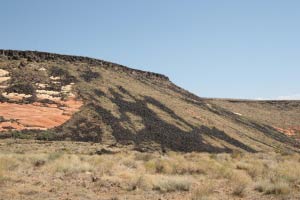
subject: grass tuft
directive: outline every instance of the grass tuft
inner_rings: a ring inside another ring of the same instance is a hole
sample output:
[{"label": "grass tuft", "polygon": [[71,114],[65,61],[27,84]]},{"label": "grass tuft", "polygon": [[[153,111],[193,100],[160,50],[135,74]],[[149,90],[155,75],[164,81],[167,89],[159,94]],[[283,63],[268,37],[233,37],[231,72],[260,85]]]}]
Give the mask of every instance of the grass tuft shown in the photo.
[{"label": "grass tuft", "polygon": [[154,184],[153,189],[156,190],[163,192],[167,192],[184,191],[189,191],[193,183],[193,179],[192,181],[191,178],[178,176],[158,176],[154,182]]},{"label": "grass tuft", "polygon": [[280,195],[285,194],[289,194],[290,192],[290,187],[288,183],[281,181],[280,181],[273,183],[269,181],[264,180],[264,181],[259,181],[255,187],[255,191],[256,190],[263,193],[268,195],[269,194]]}]

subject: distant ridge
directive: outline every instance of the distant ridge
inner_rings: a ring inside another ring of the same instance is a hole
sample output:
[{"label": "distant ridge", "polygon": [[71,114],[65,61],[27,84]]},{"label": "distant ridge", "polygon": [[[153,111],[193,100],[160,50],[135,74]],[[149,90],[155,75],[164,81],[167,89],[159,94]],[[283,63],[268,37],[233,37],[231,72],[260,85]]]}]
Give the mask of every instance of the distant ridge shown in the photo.
[{"label": "distant ridge", "polygon": [[35,51],[28,51],[8,50],[0,49],[0,55],[6,56],[10,59],[12,59],[17,60],[21,58],[28,59],[29,61],[33,61],[38,62],[46,60],[51,61],[59,59],[70,62],[84,62],[89,64],[103,66],[112,67],[116,70],[119,70],[130,73],[136,73],[136,74],[145,76],[151,78],[157,78],[166,80],[170,79],[166,76],[161,74],[134,69],[118,64],[98,59],[87,57],[80,56],[66,55],[45,52]]}]

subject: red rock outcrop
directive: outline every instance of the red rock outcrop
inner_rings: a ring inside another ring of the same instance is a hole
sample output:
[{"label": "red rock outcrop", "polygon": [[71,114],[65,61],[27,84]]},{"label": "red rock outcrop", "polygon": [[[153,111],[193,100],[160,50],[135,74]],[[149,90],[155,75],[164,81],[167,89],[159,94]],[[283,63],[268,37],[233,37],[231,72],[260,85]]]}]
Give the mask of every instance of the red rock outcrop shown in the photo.
[{"label": "red rock outcrop", "polygon": [[289,136],[294,136],[298,133],[300,133],[300,127],[295,127],[285,128],[281,128],[275,127],[276,131],[277,129],[278,131],[283,133]]},{"label": "red rock outcrop", "polygon": [[22,104],[3,102],[5,103],[0,103],[0,115],[4,118],[3,122],[0,122],[0,131],[13,130],[36,129],[47,129],[56,127],[64,123],[71,118],[72,115],[83,105],[82,101],[71,98],[65,101],[62,101],[51,104],[44,104],[36,102],[31,104]]}]

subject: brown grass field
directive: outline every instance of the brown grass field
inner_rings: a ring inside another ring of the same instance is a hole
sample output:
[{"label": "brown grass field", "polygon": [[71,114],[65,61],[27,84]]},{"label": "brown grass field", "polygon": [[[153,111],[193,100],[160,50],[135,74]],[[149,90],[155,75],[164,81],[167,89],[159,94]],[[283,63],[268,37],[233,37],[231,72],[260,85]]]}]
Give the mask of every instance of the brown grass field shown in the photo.
[{"label": "brown grass field", "polygon": [[52,142],[29,140],[1,139],[0,144],[0,199],[6,200],[11,199],[79,199],[123,200],[128,199],[178,199],[198,200],[233,199],[300,199],[300,155],[286,152],[271,153],[244,153],[236,151],[231,154],[187,153],[169,152],[165,154],[153,153],[143,153],[123,148],[104,146],[98,143],[70,142],[66,141],[58,142]]}]

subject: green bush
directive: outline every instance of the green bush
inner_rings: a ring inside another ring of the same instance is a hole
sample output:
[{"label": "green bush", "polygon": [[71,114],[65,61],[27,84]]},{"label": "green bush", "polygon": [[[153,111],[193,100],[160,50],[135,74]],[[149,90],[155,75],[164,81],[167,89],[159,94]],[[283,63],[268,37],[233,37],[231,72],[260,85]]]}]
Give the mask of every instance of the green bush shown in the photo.
[{"label": "green bush", "polygon": [[47,131],[40,132],[36,134],[36,139],[39,140],[45,140],[49,141],[50,140],[54,140],[56,136],[56,133],[54,131],[50,130],[45,130]]},{"label": "green bush", "polygon": [[59,77],[61,78],[61,82],[64,84],[69,84],[76,81],[76,78],[69,73],[70,72],[65,69],[61,68],[57,66],[55,66],[50,69],[50,75],[55,77]]}]

